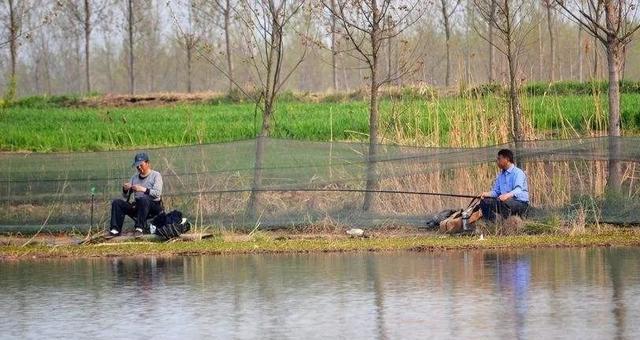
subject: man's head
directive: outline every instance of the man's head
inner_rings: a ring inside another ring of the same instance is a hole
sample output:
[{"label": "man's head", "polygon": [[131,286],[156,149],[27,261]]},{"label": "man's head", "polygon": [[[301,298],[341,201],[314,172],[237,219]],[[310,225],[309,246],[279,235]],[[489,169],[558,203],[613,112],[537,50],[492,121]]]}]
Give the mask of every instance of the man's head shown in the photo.
[{"label": "man's head", "polygon": [[140,174],[144,174],[148,172],[150,168],[149,159],[148,153],[143,152],[142,152],[135,154],[133,166],[137,169]]},{"label": "man's head", "polygon": [[512,151],[508,149],[501,149],[498,153],[496,160],[497,165],[500,169],[505,170],[509,168],[514,162],[514,155]]}]

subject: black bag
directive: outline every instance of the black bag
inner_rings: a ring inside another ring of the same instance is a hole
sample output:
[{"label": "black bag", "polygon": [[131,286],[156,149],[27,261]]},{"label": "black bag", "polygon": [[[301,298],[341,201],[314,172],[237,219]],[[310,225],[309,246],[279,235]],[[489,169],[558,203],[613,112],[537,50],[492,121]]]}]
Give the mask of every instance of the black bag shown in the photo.
[{"label": "black bag", "polygon": [[426,227],[431,229],[435,229],[438,228],[441,222],[448,218],[456,212],[459,210],[449,209],[445,209],[429,217],[428,218],[426,222]]},{"label": "black bag", "polygon": [[151,223],[156,227],[154,234],[158,235],[168,240],[169,239],[177,237],[181,234],[188,232],[190,229],[190,224],[185,218],[183,222],[182,212],[175,210],[168,213],[163,212],[154,218]]}]

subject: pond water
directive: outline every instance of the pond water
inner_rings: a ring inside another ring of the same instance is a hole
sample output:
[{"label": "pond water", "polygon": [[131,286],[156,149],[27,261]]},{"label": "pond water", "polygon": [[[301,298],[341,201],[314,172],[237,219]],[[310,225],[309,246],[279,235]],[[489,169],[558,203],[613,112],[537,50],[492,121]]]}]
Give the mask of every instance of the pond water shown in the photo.
[{"label": "pond water", "polygon": [[115,258],[12,261],[0,262],[0,338],[165,339],[219,338],[314,338],[384,339],[437,338],[614,338],[640,338],[640,248],[582,248],[509,251],[476,251],[321,254]]}]

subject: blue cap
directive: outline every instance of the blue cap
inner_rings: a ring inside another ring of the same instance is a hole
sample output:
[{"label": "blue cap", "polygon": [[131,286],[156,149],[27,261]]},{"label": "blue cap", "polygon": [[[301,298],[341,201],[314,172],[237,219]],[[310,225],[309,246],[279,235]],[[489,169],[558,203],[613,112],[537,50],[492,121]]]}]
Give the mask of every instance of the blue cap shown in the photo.
[{"label": "blue cap", "polygon": [[141,153],[137,153],[134,158],[134,162],[132,166],[134,167],[138,167],[141,163],[145,161],[149,161],[149,157],[147,153],[145,152],[139,152]]}]

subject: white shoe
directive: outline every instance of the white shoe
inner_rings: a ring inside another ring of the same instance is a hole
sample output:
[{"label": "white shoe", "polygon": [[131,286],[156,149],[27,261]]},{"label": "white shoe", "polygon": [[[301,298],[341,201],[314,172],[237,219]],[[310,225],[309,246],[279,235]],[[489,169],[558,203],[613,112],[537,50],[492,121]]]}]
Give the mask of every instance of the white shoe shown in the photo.
[{"label": "white shoe", "polygon": [[110,232],[110,233],[112,236],[116,236],[119,235],[119,231],[115,229],[111,229]]},{"label": "white shoe", "polygon": [[143,229],[141,228],[135,228],[135,231],[139,233],[143,233]]}]

